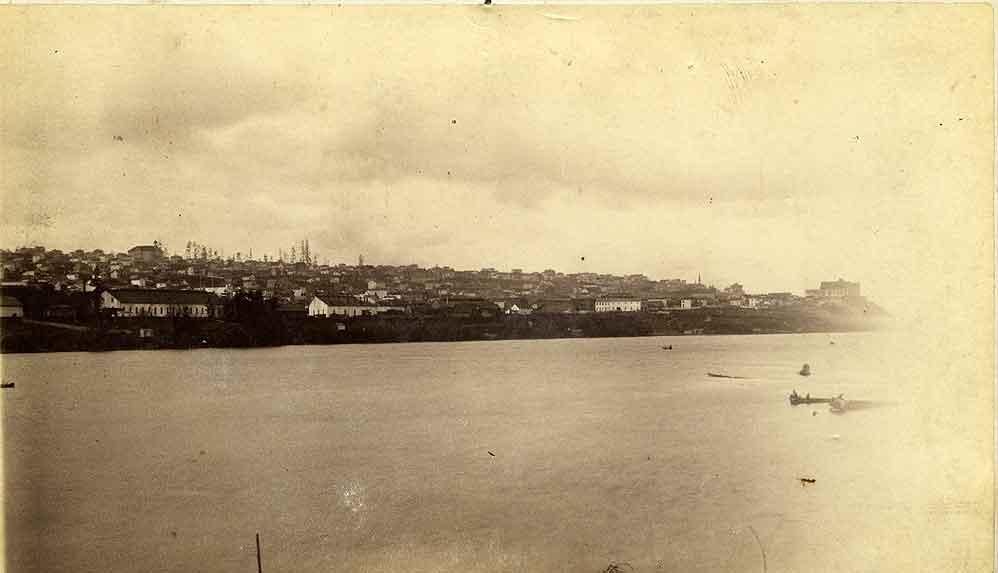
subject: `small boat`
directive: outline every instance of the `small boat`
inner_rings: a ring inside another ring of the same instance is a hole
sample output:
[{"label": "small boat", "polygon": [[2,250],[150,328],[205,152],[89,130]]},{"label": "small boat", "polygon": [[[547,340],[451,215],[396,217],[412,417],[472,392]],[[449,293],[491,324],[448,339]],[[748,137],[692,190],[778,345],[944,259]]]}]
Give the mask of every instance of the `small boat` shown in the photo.
[{"label": "small boat", "polygon": [[810,376],[811,372],[809,364],[805,363],[802,367],[798,374],[802,376]]},{"label": "small boat", "polygon": [[745,377],[739,376],[722,374],[709,372],[708,371],[707,376],[716,378],[737,379],[745,379]]},{"label": "small boat", "polygon": [[827,398],[811,397],[809,393],[804,396],[797,394],[795,389],[795,391],[789,395],[789,403],[794,406],[801,404],[805,404],[828,403],[832,402],[833,398]]}]

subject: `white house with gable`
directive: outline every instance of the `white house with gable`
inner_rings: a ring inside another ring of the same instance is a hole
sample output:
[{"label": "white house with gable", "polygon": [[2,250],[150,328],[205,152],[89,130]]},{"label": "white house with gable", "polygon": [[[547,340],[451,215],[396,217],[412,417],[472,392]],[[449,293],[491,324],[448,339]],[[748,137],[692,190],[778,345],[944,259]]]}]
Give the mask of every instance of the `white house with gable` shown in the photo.
[{"label": "white house with gable", "polygon": [[346,316],[346,317],[365,316],[380,314],[392,311],[404,312],[405,308],[401,306],[392,306],[368,303],[349,297],[324,297],[314,296],[308,306],[308,316],[315,317]]}]

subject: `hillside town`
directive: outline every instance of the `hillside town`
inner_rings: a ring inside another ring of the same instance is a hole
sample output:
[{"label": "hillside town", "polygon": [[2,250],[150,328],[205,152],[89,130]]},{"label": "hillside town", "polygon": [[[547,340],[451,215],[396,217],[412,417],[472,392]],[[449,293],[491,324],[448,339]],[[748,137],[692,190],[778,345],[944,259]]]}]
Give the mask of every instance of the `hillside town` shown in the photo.
[{"label": "hillside town", "polygon": [[305,239],[275,259],[238,254],[227,257],[192,241],[182,254],[171,254],[159,243],[135,246],[124,253],[79,250],[67,252],[36,247],[0,250],[0,303],[4,352],[27,351],[210,346],[254,346],[283,344],[615,336],[666,334],[773,333],[870,329],[870,318],[886,314],[861,295],[860,284],[843,280],[826,281],[800,295],[787,292],[749,293],[738,283],[719,288],[697,279],[652,279],[646,276],[493,269],[459,270],[448,267],[368,265],[360,255],[356,264],[319,262]]},{"label": "hillside town", "polygon": [[[412,311],[423,305],[462,300],[488,301],[507,314],[664,311],[720,306],[747,308],[769,308],[819,304],[832,299],[860,298],[860,284],[841,280],[825,282],[801,296],[787,292],[749,293],[737,282],[723,288],[678,278],[655,280],[641,274],[622,276],[592,273],[565,274],[549,269],[539,272],[510,269],[455,270],[449,267],[422,268],[416,265],[395,266],[365,264],[362,255],[356,264],[319,264],[306,239],[276,260],[244,258],[241,253],[223,259],[217,252],[193,243],[181,254],[168,255],[158,243],[135,246],[125,253],[79,250],[67,252],[36,247],[0,251],[0,269],[4,291],[34,289],[50,292],[54,301],[66,300],[69,295],[100,289],[124,295],[105,297],[106,307],[123,316],[139,315],[146,309],[161,316],[188,311],[193,316],[212,316],[208,309],[239,292],[257,292],[287,308],[301,310],[311,316],[351,316]],[[190,296],[179,295],[177,291],[209,293],[200,309],[183,309]],[[11,293],[5,303],[5,314],[15,302]],[[46,311],[57,316],[61,311],[55,303]]]}]

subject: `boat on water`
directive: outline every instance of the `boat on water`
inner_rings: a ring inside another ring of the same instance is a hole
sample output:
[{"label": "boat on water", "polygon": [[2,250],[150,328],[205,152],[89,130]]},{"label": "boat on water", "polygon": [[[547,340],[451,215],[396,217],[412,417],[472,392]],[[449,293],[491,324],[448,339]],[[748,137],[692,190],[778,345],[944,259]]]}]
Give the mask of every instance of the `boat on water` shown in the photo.
[{"label": "boat on water", "polygon": [[802,376],[810,376],[811,374],[811,370],[809,364],[805,363],[802,367],[798,374]]},{"label": "boat on water", "polygon": [[801,404],[805,404],[828,403],[832,402],[833,398],[827,398],[811,397],[809,393],[803,396],[799,395],[795,389],[789,396],[789,403],[794,406]]}]

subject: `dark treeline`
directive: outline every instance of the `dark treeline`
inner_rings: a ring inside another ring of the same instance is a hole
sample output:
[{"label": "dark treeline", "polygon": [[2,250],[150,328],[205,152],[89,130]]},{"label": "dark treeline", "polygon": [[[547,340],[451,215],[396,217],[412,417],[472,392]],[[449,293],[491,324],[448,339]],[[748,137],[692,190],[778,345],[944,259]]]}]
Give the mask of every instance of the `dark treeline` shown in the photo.
[{"label": "dark treeline", "polygon": [[[656,335],[729,334],[752,334],[870,330],[881,324],[859,308],[842,307],[805,312],[798,309],[705,308],[668,312],[565,313],[518,315],[504,315],[496,306],[486,302],[434,308],[416,308],[410,313],[391,313],[374,316],[309,318],[301,307],[285,308],[257,293],[240,293],[225,301],[224,312],[216,318],[166,317],[114,318],[100,311],[94,293],[77,293],[66,298],[48,297],[49,308],[38,308],[39,301],[25,296],[25,317],[2,319],[2,352],[87,351],[153,348],[254,347],[305,344],[328,344],[529,339],[585,337],[627,337]],[[61,305],[53,314],[52,302]]]}]

